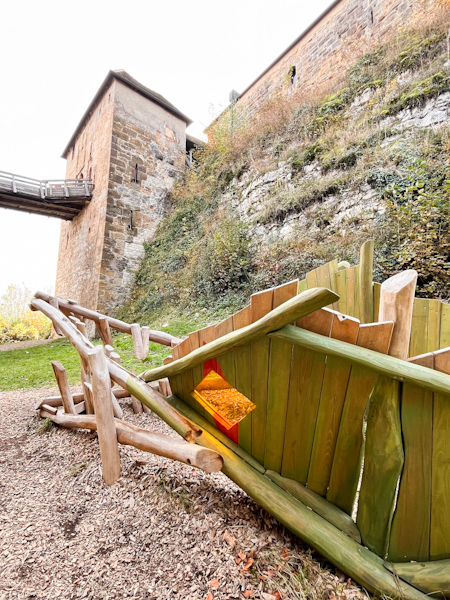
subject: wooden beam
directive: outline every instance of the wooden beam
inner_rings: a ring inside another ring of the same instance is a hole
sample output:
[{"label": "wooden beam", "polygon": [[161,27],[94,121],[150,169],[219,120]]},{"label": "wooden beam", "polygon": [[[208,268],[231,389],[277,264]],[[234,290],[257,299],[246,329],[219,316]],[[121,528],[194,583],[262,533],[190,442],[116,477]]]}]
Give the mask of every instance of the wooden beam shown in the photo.
[{"label": "wooden beam", "polygon": [[[136,427],[129,423],[114,419],[113,423],[118,442],[124,445],[129,445],[150,453],[176,460],[210,473],[220,471],[223,465],[223,461],[221,457],[216,451],[208,449],[162,434],[152,432]],[[93,415],[67,415],[60,413],[54,414],[41,408],[40,414],[41,418],[49,418],[58,425],[69,428],[83,428],[91,430],[97,430],[97,417]]]},{"label": "wooden beam", "polygon": [[320,308],[336,301],[338,296],[330,290],[323,288],[314,288],[304,292],[285,302],[252,324],[232,332],[193,351],[188,355],[169,364],[144,372],[140,377],[146,381],[152,381],[177,374],[186,369],[201,365],[207,360],[217,357],[233,348],[245,345],[270,332],[278,329],[289,323],[293,322]]},{"label": "wooden beam", "polygon": [[120,466],[120,457],[119,452],[111,398],[110,378],[105,355],[101,346],[97,346],[90,354],[88,358],[91,375],[95,416],[98,433],[100,450],[102,461],[103,479],[107,485],[112,485],[120,476],[121,471]]},{"label": "wooden beam", "polygon": [[60,391],[64,410],[68,414],[75,414],[75,407],[70,388],[68,383],[66,371],[62,364],[58,361],[51,361],[52,367],[54,372],[58,387]]}]

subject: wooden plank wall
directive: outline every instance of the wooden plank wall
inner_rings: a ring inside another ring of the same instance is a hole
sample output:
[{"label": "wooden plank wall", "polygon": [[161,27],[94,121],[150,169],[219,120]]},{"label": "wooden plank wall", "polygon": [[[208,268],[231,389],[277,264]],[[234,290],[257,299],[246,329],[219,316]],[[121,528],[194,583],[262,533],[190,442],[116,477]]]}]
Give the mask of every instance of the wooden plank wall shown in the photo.
[{"label": "wooden plank wall", "polygon": [[[389,559],[396,562],[440,560],[450,558],[450,478],[450,395],[435,394],[409,384],[403,384],[401,394],[401,423],[405,457],[404,466],[400,481],[396,509],[393,517],[389,548]],[[450,348],[411,358],[411,362],[450,374]]]}]

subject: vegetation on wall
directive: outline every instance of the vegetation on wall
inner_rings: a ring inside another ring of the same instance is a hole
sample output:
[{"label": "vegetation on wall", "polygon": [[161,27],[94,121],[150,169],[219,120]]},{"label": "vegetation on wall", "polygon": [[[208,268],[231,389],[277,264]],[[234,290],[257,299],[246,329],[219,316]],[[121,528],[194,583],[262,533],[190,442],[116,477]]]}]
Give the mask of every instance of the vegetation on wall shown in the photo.
[{"label": "vegetation on wall", "polygon": [[[423,106],[428,100],[450,90],[450,67],[448,37],[450,21],[447,3],[442,3],[442,9],[418,29],[394,33],[388,45],[370,49],[350,68],[333,90],[282,93],[268,101],[257,115],[251,116],[234,104],[208,128],[209,145],[197,152],[195,170],[188,171],[172,192],[170,210],[153,241],[146,246],[146,255],[138,272],[130,305],[124,309],[124,316],[152,320],[157,315],[179,310],[211,312],[240,308],[251,292],[298,277],[333,257],[356,262],[360,244],[370,237],[376,240],[376,278],[382,279],[405,267],[419,270],[419,295],[449,298],[448,269],[450,260],[449,203],[450,194],[450,127],[411,129],[395,128],[402,111]],[[378,209],[371,230],[356,217],[349,217],[339,231],[333,224],[326,200],[362,190],[376,194]],[[264,197],[263,207],[243,224],[235,209],[242,180],[248,185],[259,176],[284,166],[290,173],[288,185],[274,184]],[[308,225],[283,236],[255,234],[256,229],[274,232],[293,215],[308,214]]]}]

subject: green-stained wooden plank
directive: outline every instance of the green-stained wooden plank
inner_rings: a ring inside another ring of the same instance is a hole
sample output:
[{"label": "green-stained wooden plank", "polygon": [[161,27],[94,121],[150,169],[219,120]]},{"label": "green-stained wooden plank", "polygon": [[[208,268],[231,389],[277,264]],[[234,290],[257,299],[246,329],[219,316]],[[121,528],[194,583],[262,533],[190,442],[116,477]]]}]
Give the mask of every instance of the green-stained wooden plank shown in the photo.
[{"label": "green-stained wooden plank", "polygon": [[[282,475],[305,484],[307,479],[313,443],[318,410],[326,361],[326,357],[294,346],[292,358],[291,375],[289,388],[288,403],[282,465]],[[297,326],[308,330],[312,330],[326,337],[330,335],[335,313],[327,309],[321,309],[297,321]]]},{"label": "green-stained wooden plank", "polygon": [[[289,388],[292,353],[293,345],[279,340],[272,340],[271,344],[267,411],[265,457],[264,462],[265,467],[279,473],[282,466],[283,444],[285,432],[287,407]],[[297,294],[298,286],[298,280],[273,288],[273,307],[276,308]]]},{"label": "green-stained wooden plank", "polygon": [[450,558],[450,435],[450,395],[435,394],[433,409],[433,442],[431,520],[430,555],[431,560]]},{"label": "green-stained wooden plank", "polygon": [[281,474],[285,477],[298,481],[302,484],[306,484],[312,448],[316,421],[326,360],[324,355],[295,346],[293,352],[284,444],[282,468]]},{"label": "green-stained wooden plank", "polygon": [[450,304],[444,303],[441,304],[440,327],[440,349],[450,347]]},{"label": "green-stained wooden plank", "polygon": [[[335,449],[351,368],[351,364],[344,359],[330,356],[327,359],[314,436],[314,440],[307,482],[308,488],[325,497],[328,488]],[[331,332],[331,337],[352,344],[356,343],[359,330],[359,323],[356,319],[344,318],[340,315],[336,315],[333,321]]]},{"label": "green-stained wooden plank", "polygon": [[[430,547],[431,492],[432,447],[433,425],[433,393],[405,383],[402,390],[401,413],[402,435],[403,435],[405,460],[400,482],[396,508],[392,524],[389,547],[389,559],[395,562],[420,561],[429,561]],[[429,354],[417,363],[433,369],[433,355]]]},{"label": "green-stained wooden plank", "polygon": [[400,401],[401,385],[398,381],[385,377],[380,377],[372,394],[367,423],[367,433],[365,449],[364,468],[358,505],[357,524],[361,534],[363,544],[379,556],[384,557],[387,551],[397,483],[403,467],[404,459],[402,441],[400,415]]},{"label": "green-stained wooden plank", "polygon": [[337,303],[338,307],[337,310],[343,314],[347,314],[347,269],[338,271],[335,275],[336,287],[337,288],[333,290],[339,295],[339,299]]},{"label": "green-stained wooden plank", "polygon": [[352,514],[359,479],[363,445],[363,420],[368,400],[378,377],[364,367],[354,365],[352,369],[344,404],[335,451],[327,496],[328,500],[348,514]]},{"label": "green-stained wooden plank", "polygon": [[373,240],[368,240],[362,245],[360,252],[359,279],[359,316],[361,323],[370,323],[374,321],[373,290],[373,270],[374,244]]},{"label": "green-stained wooden plank", "polygon": [[264,461],[265,468],[281,473],[283,450],[283,445],[286,423],[286,413],[288,400],[290,377],[292,352],[293,348],[292,344],[278,340],[271,340],[267,411],[266,432],[266,439]]},{"label": "green-stained wooden plank", "polygon": [[441,308],[442,304],[440,300],[428,300],[428,341],[427,352],[433,352],[440,349],[440,328]]},{"label": "green-stained wooden plank", "polygon": [[302,293],[302,292],[307,290],[308,289],[306,279],[302,279],[304,280],[299,281],[298,290],[298,294]]},{"label": "green-stained wooden plank", "polygon": [[354,312],[352,316],[358,319],[360,318],[360,264],[355,267],[355,271],[354,304]]},{"label": "green-stained wooden plank", "polygon": [[346,285],[347,302],[346,313],[347,315],[355,317],[355,296],[356,274],[356,267],[352,267],[348,269],[347,268],[346,272],[347,280],[346,278],[347,287]]},{"label": "green-stained wooden plank", "polygon": [[[227,382],[235,388],[236,373],[235,368],[235,359],[234,352],[232,351],[222,355],[217,358],[218,365],[222,371]],[[234,331],[234,324],[233,315],[216,326],[215,331],[215,339]]]},{"label": "green-stained wooden plank", "polygon": [[[251,349],[252,393],[251,400],[257,407],[251,412],[252,422],[252,454],[258,462],[264,463],[266,427],[267,404],[268,394],[269,359],[270,355],[270,340],[265,338],[252,342]],[[252,324],[271,311],[273,306],[273,288],[251,296],[251,318]]]},{"label": "green-stained wooden plank", "polygon": [[413,309],[409,350],[409,356],[414,357],[428,352],[428,311],[429,301],[425,299],[415,298],[414,300]]},{"label": "green-stained wooden plank", "polygon": [[[236,349],[235,354],[235,369],[236,377],[235,381],[236,389],[251,401],[252,397],[251,374],[251,351],[250,346]],[[251,455],[252,421],[252,417],[250,412],[239,424],[239,445],[247,452]],[[241,328],[251,324],[251,312],[250,305],[243,309],[234,315],[234,327],[236,331]]]},{"label": "green-stained wooden plank", "polygon": [[[358,485],[361,467],[363,446],[363,424],[364,416],[370,395],[378,377],[369,369],[355,364],[352,369],[347,390],[336,446],[327,498],[331,502],[346,512],[351,515]],[[359,326],[357,345],[366,348],[385,354],[388,352],[394,323],[372,323]]]},{"label": "green-stained wooden plank", "polygon": [[[450,394],[435,394],[433,409],[433,441],[432,464],[432,488],[431,513],[430,560],[438,560],[450,557],[450,521],[449,517],[450,511]],[[450,349],[443,349],[434,353],[434,367],[436,371],[450,374]]]},{"label": "green-stained wooden plank", "polygon": [[381,284],[374,282],[373,285],[373,294],[374,318],[374,322],[378,322],[379,308],[380,302]]},{"label": "green-stained wooden plank", "polygon": [[306,273],[306,277],[307,289],[312,289],[310,288],[318,287],[317,282],[317,274],[316,270]]}]

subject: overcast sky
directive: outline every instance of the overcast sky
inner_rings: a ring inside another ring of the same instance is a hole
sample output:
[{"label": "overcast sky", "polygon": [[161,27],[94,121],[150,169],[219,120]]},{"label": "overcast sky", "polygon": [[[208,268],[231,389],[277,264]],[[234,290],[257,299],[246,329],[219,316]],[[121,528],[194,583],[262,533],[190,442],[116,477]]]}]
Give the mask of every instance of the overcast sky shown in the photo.
[{"label": "overcast sky", "polygon": [[[0,170],[40,179],[64,178],[65,162],[60,156],[84,112],[110,69],[124,69],[144,85],[160,93],[195,122],[189,130],[195,136],[227,105],[229,92],[233,89],[241,92],[330,4],[331,0],[302,1],[296,0],[229,0],[225,3],[208,0],[134,1],[79,0],[75,3],[59,0],[17,0],[3,3],[1,13],[0,55],[2,59],[0,86]],[[60,221],[0,208],[0,295],[10,283],[24,283],[33,290],[53,287],[55,281]]]}]

